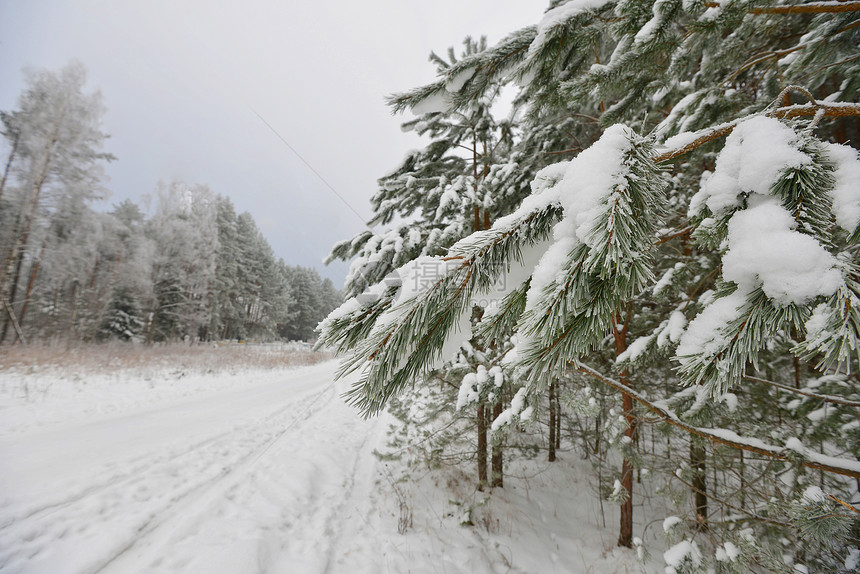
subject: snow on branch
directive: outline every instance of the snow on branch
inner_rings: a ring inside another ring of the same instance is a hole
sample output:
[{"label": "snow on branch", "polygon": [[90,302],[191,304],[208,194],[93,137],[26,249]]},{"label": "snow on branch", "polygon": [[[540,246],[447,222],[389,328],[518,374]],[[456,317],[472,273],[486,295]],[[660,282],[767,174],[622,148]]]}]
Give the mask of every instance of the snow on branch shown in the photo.
[{"label": "snow on branch", "polygon": [[556,194],[564,210],[564,219],[554,229],[554,242],[542,256],[533,274],[526,298],[525,309],[516,329],[523,338],[519,364],[529,373],[531,381],[541,385],[547,374],[562,369],[567,361],[589,351],[610,331],[614,315],[621,302],[641,290],[653,280],[651,248],[663,206],[661,193],[665,184],[662,174],[653,162],[650,144],[630,129],[619,124],[607,129],[596,143],[565,165],[563,177],[543,194]]},{"label": "snow on branch", "polygon": [[[784,14],[807,13],[840,13],[860,11],[860,1],[827,1],[823,2],[812,2],[800,4],[795,4],[779,5],[748,9],[748,12],[754,14]],[[708,8],[717,8],[721,7],[721,3],[713,2],[707,2],[704,6]]]},{"label": "snow on branch", "polygon": [[468,102],[480,97],[491,83],[504,77],[511,72],[521,63],[534,39],[537,31],[535,26],[528,26],[512,33],[493,47],[467,56],[445,69],[437,81],[406,92],[395,94],[387,98],[387,102],[396,114],[410,109],[417,115],[428,113],[453,111]]},{"label": "snow on branch", "polygon": [[[530,209],[511,219],[502,218],[489,230],[478,232],[462,240],[450,248],[448,258],[424,257],[400,268],[402,290],[385,313],[377,318],[371,332],[360,341],[355,341],[355,353],[343,362],[338,377],[358,369],[362,373],[360,379],[346,394],[347,401],[361,409],[366,416],[380,412],[388,400],[426,371],[432,363],[451,354],[470,334],[469,316],[474,299],[488,293],[502,272],[511,275],[514,261],[521,267],[520,272],[530,273],[529,261],[523,256],[523,247],[537,244],[546,238],[559,218],[561,209],[554,201],[529,202]],[[330,329],[325,338],[336,343],[340,340],[337,329]],[[347,301],[347,312],[355,312]],[[338,329],[349,328],[338,324]],[[424,273],[428,266],[431,274]]]},{"label": "snow on branch", "polygon": [[860,402],[845,399],[831,395],[827,395],[814,393],[772,381],[756,377],[745,375],[743,379],[767,385],[790,392],[825,402],[853,407],[860,407]]},{"label": "snow on branch", "polygon": [[[668,139],[664,145],[666,149],[657,155],[653,160],[657,163],[662,163],[684,155],[709,142],[731,133],[738,124],[759,114],[751,114],[751,115],[695,132],[688,132],[679,134]],[[806,104],[780,107],[764,114],[768,116],[784,119],[791,119],[799,117],[812,117],[820,113],[826,117],[860,116],[860,104],[855,103],[811,102]]]},{"label": "snow on branch", "polygon": [[725,429],[700,427],[684,422],[675,414],[658,401],[652,401],[629,386],[609,377],[590,367],[580,363],[574,366],[575,370],[592,377],[617,390],[630,396],[664,421],[690,434],[698,436],[711,442],[754,453],[778,460],[790,462],[798,462],[807,467],[832,473],[860,479],[860,461],[843,459],[817,453],[805,447],[796,439],[790,439],[785,446],[772,445],[751,437],[744,437]]}]

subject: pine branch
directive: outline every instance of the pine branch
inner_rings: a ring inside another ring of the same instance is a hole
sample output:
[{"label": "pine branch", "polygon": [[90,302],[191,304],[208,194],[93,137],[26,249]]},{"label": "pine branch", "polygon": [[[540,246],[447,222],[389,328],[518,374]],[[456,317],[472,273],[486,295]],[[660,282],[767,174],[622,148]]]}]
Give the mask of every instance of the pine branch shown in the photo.
[{"label": "pine branch", "polygon": [[790,392],[808,397],[825,402],[853,407],[860,407],[860,402],[845,399],[831,395],[826,395],[813,393],[772,381],[756,377],[745,375],[743,379],[768,385]]},{"label": "pine branch", "polygon": [[347,401],[361,409],[366,416],[378,413],[388,400],[425,372],[430,362],[440,357],[443,346],[470,305],[473,295],[489,289],[512,261],[521,261],[520,246],[538,242],[549,234],[561,211],[557,203],[542,203],[536,208],[493,229],[478,232],[454,245],[449,251],[452,255],[444,260],[457,260],[461,263],[448,269],[441,279],[391,310],[394,315],[388,324],[377,325],[341,367],[338,376],[363,368],[363,376],[345,395]]},{"label": "pine branch", "polygon": [[709,493],[701,490],[692,484],[686,481],[675,473],[670,473],[672,477],[680,482],[694,492],[704,495],[721,505],[739,512],[747,517],[777,526],[790,527],[790,524],[768,518],[734,505],[723,499],[716,497],[713,492]]},{"label": "pine branch", "polygon": [[[840,13],[860,11],[860,1],[834,1],[826,2],[813,2],[801,4],[781,5],[749,9],[748,13],[760,15],[765,14],[785,14],[808,13]],[[714,2],[706,2],[704,6],[710,8],[720,8],[721,4]]]},{"label": "pine branch", "polygon": [[[538,31],[533,25],[512,33],[492,48],[467,56],[445,70],[438,81],[409,91],[393,95],[387,98],[387,104],[397,113],[413,108],[429,98],[442,95],[449,99],[452,110],[478,98],[485,93],[489,85],[516,67],[524,58]],[[447,92],[446,85],[460,74],[474,69],[473,75],[462,89],[455,92]]]},{"label": "pine branch", "polygon": [[768,444],[756,439],[751,439],[723,429],[719,429],[698,427],[684,422],[673,412],[650,400],[640,393],[628,386],[599,372],[581,363],[574,366],[576,371],[586,374],[623,393],[627,393],[635,400],[668,423],[688,433],[705,439],[715,444],[719,444],[788,462],[798,462],[804,466],[810,468],[850,477],[860,479],[860,461],[851,461],[823,455],[806,450],[802,459],[798,461],[798,453],[786,448]]},{"label": "pine branch", "polygon": [[[854,103],[839,103],[815,102],[806,104],[781,107],[765,113],[767,116],[785,119],[791,119],[799,117],[812,117],[819,113],[826,117],[837,117],[860,116],[860,104]],[[709,142],[731,133],[738,124],[759,114],[752,114],[747,116],[690,134],[680,134],[669,139],[667,143],[676,138],[683,135],[695,135],[695,139],[678,147],[664,151],[654,158],[655,163],[662,163],[686,154]]]}]

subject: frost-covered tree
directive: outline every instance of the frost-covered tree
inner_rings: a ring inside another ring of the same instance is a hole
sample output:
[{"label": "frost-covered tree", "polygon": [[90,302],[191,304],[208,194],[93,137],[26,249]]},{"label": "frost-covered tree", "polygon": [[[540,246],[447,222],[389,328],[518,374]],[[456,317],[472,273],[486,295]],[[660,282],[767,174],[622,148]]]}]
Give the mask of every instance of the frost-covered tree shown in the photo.
[{"label": "frost-covered tree", "polygon": [[218,229],[216,222],[217,198],[207,186],[174,182],[159,185],[157,212],[148,223],[147,232],[157,245],[152,268],[152,283],[155,287],[154,299],[149,303],[150,321],[146,340],[153,341],[173,340],[185,337],[195,339],[202,335],[200,331],[207,323],[211,301],[209,293],[215,275]]},{"label": "frost-covered tree", "polygon": [[135,340],[142,331],[144,324],[140,307],[132,290],[123,286],[115,291],[102,323],[99,327],[97,338],[102,339],[115,338],[126,341]]},{"label": "frost-covered tree", "polygon": [[[514,127],[510,121],[495,119],[492,108],[499,94],[498,85],[456,112],[444,113],[450,95],[461,89],[469,74],[456,74],[460,62],[486,50],[486,41],[466,38],[460,60],[450,48],[447,61],[433,52],[430,57],[438,72],[451,77],[438,97],[423,102],[413,110],[417,117],[404,123],[402,128],[430,140],[426,147],[408,152],[396,169],[378,180],[379,189],[371,200],[374,212],[368,226],[389,226],[378,232],[368,230],[334,246],[329,259],[353,259],[346,282],[347,294],[357,294],[380,281],[393,270],[421,255],[439,255],[455,242],[475,230],[484,227],[520,200],[527,186],[509,186],[506,180],[515,167],[508,162]],[[391,103],[397,109],[395,97]]]},{"label": "frost-covered tree", "polygon": [[[447,60],[431,52],[430,59],[439,74],[449,77],[442,90],[413,109],[416,117],[404,123],[402,128],[430,141],[425,147],[409,152],[397,168],[379,180],[379,190],[372,199],[374,215],[367,225],[388,226],[377,232],[367,231],[335,246],[329,258],[354,258],[346,284],[347,294],[359,295],[369,286],[380,282],[393,289],[414,289],[417,283],[431,283],[443,275],[449,262],[420,258],[441,255],[453,244],[474,231],[489,228],[493,220],[510,212],[528,192],[529,166],[518,166],[512,159],[516,153],[513,147],[518,127],[512,119],[497,119],[498,112],[495,108],[502,86],[494,85],[461,109],[448,111],[450,100],[474,74],[469,68],[459,73],[462,63],[487,51],[486,39],[465,38],[461,55],[449,48]],[[508,387],[492,392],[486,374],[491,368],[502,369],[487,362],[487,351],[479,340],[461,348],[461,363],[442,365],[438,376],[445,380],[457,379],[464,387],[476,386],[474,400],[460,404],[464,409],[471,410],[477,435],[476,454],[479,483],[500,485],[502,480],[501,438],[496,437],[492,450],[493,470],[491,478],[487,468],[490,422],[501,410]],[[405,285],[398,269],[409,262],[420,271]],[[391,294],[379,292],[366,294],[360,297],[372,306],[373,299]],[[395,96],[389,102],[397,110],[399,97]],[[466,372],[461,367],[466,364],[472,365]]]},{"label": "frost-covered tree", "polygon": [[44,70],[27,72],[27,87],[18,99],[18,109],[2,114],[3,132],[8,149],[0,187],[0,204],[3,208],[3,231],[0,235],[0,303],[3,307],[2,340],[11,323],[17,321],[14,309],[21,310],[16,301],[27,273],[28,250],[39,251],[39,242],[32,240],[46,234],[53,215],[66,202],[83,197],[96,197],[102,194],[103,163],[113,157],[101,151],[107,135],[101,131],[101,120],[104,110],[100,93],[85,94],[86,71],[80,63],[72,62],[58,72]]},{"label": "frost-covered tree", "polygon": [[280,260],[278,269],[285,282],[289,285],[292,302],[289,314],[284,317],[278,328],[279,334],[287,340],[310,341],[315,339],[314,329],[319,322],[333,309],[340,305],[342,301],[342,295],[335,288],[333,282],[329,279],[322,279],[316,269],[299,266],[287,266]]},{"label": "frost-covered tree", "polygon": [[[681,480],[693,491],[699,528],[718,507],[736,509],[748,531],[724,530],[707,552],[685,537],[665,557],[674,570],[770,568],[774,563],[763,542],[789,537],[799,542],[790,558],[826,568],[845,567],[856,548],[858,451],[856,439],[858,346],[857,279],[860,197],[857,84],[860,73],[856,52],[860,7],[854,2],[737,2],[573,0],[553,2],[541,21],[443,69],[437,81],[393,98],[394,107],[449,115],[467,110],[503,84],[519,85],[518,103],[531,125],[526,139],[534,147],[556,118],[575,125],[575,145],[561,146],[550,136],[551,152],[567,150],[574,159],[549,165],[531,178],[531,192],[513,212],[449,246],[443,254],[426,253],[412,262],[401,258],[400,290],[375,274],[367,291],[348,301],[322,325],[321,339],[346,354],[342,372],[361,371],[348,398],[366,414],[377,413],[389,399],[418,381],[472,333],[468,320],[475,305],[505,276],[509,292],[496,312],[486,314],[478,330],[486,337],[503,328],[513,328],[517,345],[505,358],[523,386],[523,400],[503,414],[514,421],[538,402],[548,382],[575,372],[621,392],[625,424],[619,498],[629,506],[630,481],[637,462],[637,404],[680,433],[672,440],[690,445],[688,461],[672,469],[668,455],[662,463],[668,480]],[[415,281],[417,262],[445,268],[434,282]],[[631,514],[623,509],[619,545],[633,543]],[[812,407],[822,409],[801,423],[780,421]],[[722,480],[707,487],[704,471],[709,463]],[[749,487],[750,466],[765,480]],[[808,491],[814,479],[823,494]],[[778,473],[787,491],[773,484]],[[826,380],[828,392],[815,392]]]}]

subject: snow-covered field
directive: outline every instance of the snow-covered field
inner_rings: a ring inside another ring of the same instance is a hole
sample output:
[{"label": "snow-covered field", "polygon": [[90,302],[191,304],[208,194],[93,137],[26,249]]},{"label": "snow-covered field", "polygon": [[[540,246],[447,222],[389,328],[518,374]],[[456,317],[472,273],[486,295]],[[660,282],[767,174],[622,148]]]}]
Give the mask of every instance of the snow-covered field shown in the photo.
[{"label": "snow-covered field", "polygon": [[[90,373],[12,369],[0,373],[0,572],[77,573],[184,572],[204,573],[430,572],[643,572],[633,552],[614,549],[616,518],[607,510],[605,529],[582,465],[572,456],[552,466],[535,462],[512,467],[504,489],[497,489],[486,503],[464,475],[428,473],[412,482],[395,482],[402,470],[372,454],[386,449],[389,416],[365,421],[339,398],[351,381],[332,382],[337,363],[331,361],[312,366],[208,373],[179,370],[143,373],[131,369]],[[476,526],[461,527],[462,515],[449,501],[457,497],[479,501]]]}]

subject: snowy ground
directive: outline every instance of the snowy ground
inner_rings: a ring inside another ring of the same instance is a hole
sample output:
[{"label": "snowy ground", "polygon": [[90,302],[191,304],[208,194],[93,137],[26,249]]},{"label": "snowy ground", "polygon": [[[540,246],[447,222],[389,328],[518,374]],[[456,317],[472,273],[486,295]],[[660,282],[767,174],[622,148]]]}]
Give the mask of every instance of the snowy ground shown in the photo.
[{"label": "snowy ground", "polygon": [[449,502],[453,498],[477,500],[467,476],[428,473],[414,483],[394,484],[400,470],[374,456],[373,449],[385,450],[388,417],[364,421],[339,398],[350,382],[333,383],[335,361],[308,367],[212,373],[168,372],[144,375],[125,370],[106,374],[0,371],[0,572],[77,573],[179,572],[208,573],[350,573],[643,572],[633,553],[614,548],[616,518],[609,512],[605,530],[581,465],[572,457],[553,466],[513,466],[506,484],[475,512],[476,527],[460,527],[462,513]]}]

